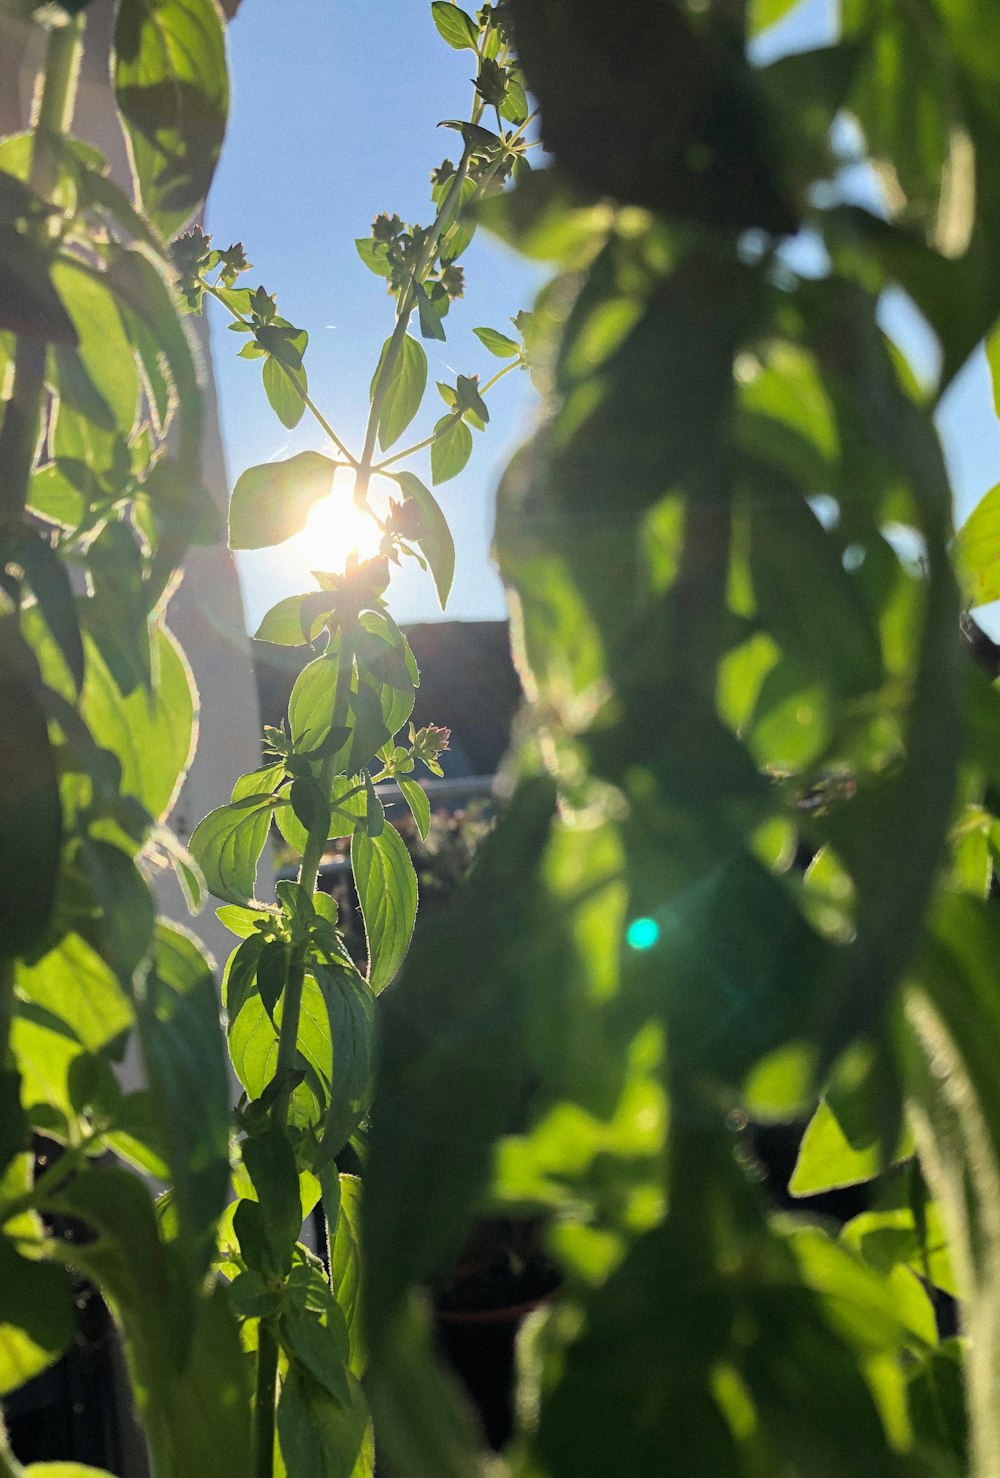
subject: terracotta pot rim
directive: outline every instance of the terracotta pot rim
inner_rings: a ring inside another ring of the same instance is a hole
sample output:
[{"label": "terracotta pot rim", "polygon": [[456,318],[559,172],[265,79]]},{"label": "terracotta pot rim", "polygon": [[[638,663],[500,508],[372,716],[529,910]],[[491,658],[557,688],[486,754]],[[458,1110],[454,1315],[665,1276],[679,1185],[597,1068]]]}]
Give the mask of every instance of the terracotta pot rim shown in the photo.
[{"label": "terracotta pot rim", "polygon": [[549,1301],[555,1295],[551,1292],[518,1304],[489,1309],[469,1310],[450,1310],[435,1308],[434,1317],[437,1322],[456,1324],[495,1324],[512,1323],[526,1316]]}]

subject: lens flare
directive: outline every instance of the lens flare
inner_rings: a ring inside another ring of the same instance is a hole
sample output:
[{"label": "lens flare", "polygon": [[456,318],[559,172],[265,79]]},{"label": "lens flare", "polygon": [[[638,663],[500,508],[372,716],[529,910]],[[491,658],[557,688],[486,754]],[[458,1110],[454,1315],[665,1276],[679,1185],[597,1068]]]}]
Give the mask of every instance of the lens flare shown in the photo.
[{"label": "lens flare", "polygon": [[632,921],[628,927],[626,934],[626,941],[630,948],[639,951],[647,950],[653,947],[659,939],[660,933],[660,925],[651,917],[641,917]]},{"label": "lens flare", "polygon": [[282,546],[282,554],[288,566],[303,574],[316,569],[340,573],[344,570],[352,553],[361,561],[373,558],[378,554],[381,535],[378,525],[372,517],[354,503],[349,492],[337,492],[318,501],[310,511],[303,529]]}]

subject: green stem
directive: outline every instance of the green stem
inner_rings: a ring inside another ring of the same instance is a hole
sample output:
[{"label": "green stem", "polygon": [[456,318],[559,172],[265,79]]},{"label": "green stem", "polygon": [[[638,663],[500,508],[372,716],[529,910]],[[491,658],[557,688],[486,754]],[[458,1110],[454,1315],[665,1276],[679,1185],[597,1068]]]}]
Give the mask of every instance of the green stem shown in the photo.
[{"label": "green stem", "polygon": [[[288,1081],[294,1065],[306,961],[298,959],[293,962],[283,996],[281,1025],[275,1076],[285,1083],[275,1100],[273,1112],[274,1121],[282,1126],[286,1123],[291,1093]],[[348,716],[354,660],[353,635],[345,626],[341,633],[335,695],[331,728],[343,727]],[[325,830],[309,832],[299,871],[298,881],[311,897],[317,885],[319,869],[327,839]],[[336,774],[336,753],[325,758],[321,768],[319,782],[324,794],[329,794]]]},{"label": "green stem", "polygon": [[[449,417],[447,422],[432,434],[413,446],[395,454],[372,467],[371,471],[373,475],[385,473],[388,468],[433,445],[449,430],[454,423],[461,419],[461,412],[455,412]],[[504,376],[524,363],[523,358],[519,357],[503,367],[480,389],[480,395],[485,396]]]},{"label": "green stem", "polygon": [[[277,1379],[277,1347],[274,1330],[265,1319],[260,1324],[254,1411],[255,1449],[254,1478],[273,1478],[274,1419]],[[271,1111],[274,1124],[282,1128],[286,1126],[291,1098],[290,1076],[294,1067],[306,969],[305,959],[300,956],[292,961],[282,999],[282,1012],[275,1077],[282,1084]],[[343,727],[348,714],[353,674],[354,650],[353,630],[345,624],[341,632],[336,687],[331,727]],[[327,839],[326,829],[309,833],[299,872],[298,882],[311,896],[317,885],[319,868]],[[324,759],[319,784],[328,795],[336,774],[336,754]]]},{"label": "green stem", "polygon": [[[328,437],[347,460],[346,465],[353,467],[358,467],[357,459],[352,455],[308,394],[298,383],[290,368],[280,360],[276,360],[280,368],[306,407]],[[229,304],[217,288],[202,278],[202,285],[207,293],[224,306],[235,321],[251,329],[251,323]]]},{"label": "green stem", "polygon": [[278,1364],[278,1344],[274,1327],[270,1319],[261,1319],[258,1328],[258,1344],[253,1436],[254,1442],[254,1459],[253,1478],[273,1478],[275,1427],[275,1405]]}]

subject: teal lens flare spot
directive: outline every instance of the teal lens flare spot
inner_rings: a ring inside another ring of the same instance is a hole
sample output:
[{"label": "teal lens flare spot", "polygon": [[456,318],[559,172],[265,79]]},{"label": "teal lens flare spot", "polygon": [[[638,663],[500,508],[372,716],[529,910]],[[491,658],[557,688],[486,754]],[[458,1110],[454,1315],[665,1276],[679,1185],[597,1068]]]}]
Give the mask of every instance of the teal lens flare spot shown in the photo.
[{"label": "teal lens flare spot", "polygon": [[660,933],[660,927],[654,919],[647,917],[635,919],[627,928],[626,941],[630,948],[640,951],[647,950],[657,943]]}]

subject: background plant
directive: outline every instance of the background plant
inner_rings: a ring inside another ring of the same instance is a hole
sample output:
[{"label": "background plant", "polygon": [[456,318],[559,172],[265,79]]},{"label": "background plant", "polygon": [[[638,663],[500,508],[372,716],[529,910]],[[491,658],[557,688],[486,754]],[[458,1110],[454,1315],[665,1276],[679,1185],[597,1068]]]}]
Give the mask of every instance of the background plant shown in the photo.
[{"label": "background plant", "polygon": [[[0,652],[5,780],[0,807],[0,1222],[0,1390],[8,1392],[58,1358],[75,1332],[72,1271],[91,1279],[106,1296],[123,1328],[132,1382],[158,1474],[246,1473],[250,1459],[247,1387],[237,1328],[222,1291],[207,1279],[229,1180],[229,1092],[215,986],[209,963],[190,934],[157,918],[146,874],[158,855],[171,857],[191,895],[199,892],[198,872],[164,824],[195,745],[196,697],[187,663],[165,624],[165,608],[187,545],[219,537],[211,501],[199,483],[201,399],[193,353],[181,321],[165,242],[200,205],[222,142],[227,106],[223,24],[212,0],[124,2],[117,9],[114,85],[134,170],[135,200],[114,185],[99,152],[71,134],[84,22],[82,5],[37,7],[46,32],[33,127],[0,143],[0,369],[3,385],[0,473]],[[115,1069],[133,1046],[143,1058],[148,1089],[124,1093]],[[42,1175],[33,1175],[34,1131],[63,1146]],[[148,1176],[172,1182],[171,1195],[155,1207]],[[1,1442],[0,1470],[18,1475],[20,1467]],[[29,20],[35,6],[4,6]]]}]

